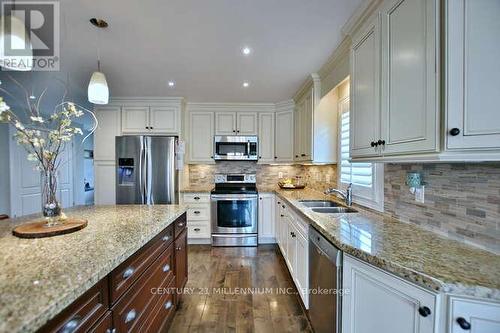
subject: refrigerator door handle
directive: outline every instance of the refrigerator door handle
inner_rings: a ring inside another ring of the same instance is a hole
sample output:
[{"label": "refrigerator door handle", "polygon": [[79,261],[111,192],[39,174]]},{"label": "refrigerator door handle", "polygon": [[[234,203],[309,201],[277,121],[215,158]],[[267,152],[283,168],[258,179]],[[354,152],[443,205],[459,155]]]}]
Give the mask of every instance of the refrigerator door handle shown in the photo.
[{"label": "refrigerator door handle", "polygon": [[152,166],[151,137],[146,137],[146,148],[145,152],[146,160],[146,179],[145,183],[146,191],[146,204],[151,205],[149,204],[154,204],[154,200],[152,190],[152,183],[153,173]]},{"label": "refrigerator door handle", "polygon": [[139,188],[141,196],[141,203],[144,204],[145,200],[144,181],[143,183],[144,171],[144,160],[143,162],[144,156],[144,143],[142,139],[142,137],[140,141],[141,144],[139,156]]}]

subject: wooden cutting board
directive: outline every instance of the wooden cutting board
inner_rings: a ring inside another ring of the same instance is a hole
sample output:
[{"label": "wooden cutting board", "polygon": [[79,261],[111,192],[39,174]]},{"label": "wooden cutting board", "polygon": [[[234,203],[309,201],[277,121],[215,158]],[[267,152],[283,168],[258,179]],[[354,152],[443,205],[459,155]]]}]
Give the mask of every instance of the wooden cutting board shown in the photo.
[{"label": "wooden cutting board", "polygon": [[87,226],[87,220],[71,218],[69,218],[62,223],[54,226],[48,227],[45,221],[41,221],[23,224],[17,227],[13,231],[13,235],[14,235],[20,238],[40,238],[49,237],[71,233],[82,229]]}]

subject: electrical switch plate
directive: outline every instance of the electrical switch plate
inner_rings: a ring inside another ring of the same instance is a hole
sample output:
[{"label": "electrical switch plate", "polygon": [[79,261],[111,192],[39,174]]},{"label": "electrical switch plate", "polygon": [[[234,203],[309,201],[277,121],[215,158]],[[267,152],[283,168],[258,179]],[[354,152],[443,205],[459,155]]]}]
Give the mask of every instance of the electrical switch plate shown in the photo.
[{"label": "electrical switch plate", "polygon": [[278,178],[281,179],[283,178],[283,172],[279,172],[278,174]]},{"label": "electrical switch plate", "polygon": [[425,190],[425,186],[422,186],[415,189],[415,198],[416,202],[423,203],[424,203],[425,199],[424,200],[425,194],[424,196]]}]

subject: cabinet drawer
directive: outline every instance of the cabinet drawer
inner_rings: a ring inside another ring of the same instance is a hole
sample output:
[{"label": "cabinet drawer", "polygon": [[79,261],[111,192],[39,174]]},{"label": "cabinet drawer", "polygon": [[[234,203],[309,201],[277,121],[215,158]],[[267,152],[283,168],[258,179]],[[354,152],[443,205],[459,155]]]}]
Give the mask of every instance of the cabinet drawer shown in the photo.
[{"label": "cabinet drawer", "polygon": [[174,228],[175,238],[177,238],[186,228],[186,213],[185,213],[179,217],[174,223]]},{"label": "cabinet drawer", "polygon": [[111,272],[110,276],[111,282],[111,303],[115,303],[118,299],[141,275],[173,241],[174,225],[170,225],[157,236],[124,262]]},{"label": "cabinet drawer", "polygon": [[187,193],[185,194],[184,195],[184,203],[188,204],[191,203],[209,203],[210,201],[210,194],[208,193]]},{"label": "cabinet drawer", "polygon": [[188,238],[210,238],[210,228],[209,223],[207,220],[206,223],[189,223],[188,228]]},{"label": "cabinet drawer", "polygon": [[458,298],[450,297],[449,333],[477,332],[500,332],[500,303],[487,302],[480,300]]},{"label": "cabinet drawer", "polygon": [[161,299],[162,293],[160,292],[156,293],[152,291],[161,291],[157,288],[166,288],[170,282],[174,279],[174,274],[173,270],[174,264],[173,255],[174,253],[172,243],[149,268],[141,275],[137,281],[123,296],[112,309],[113,313],[113,321],[117,332],[136,332],[145,322],[151,311],[155,305]]},{"label": "cabinet drawer", "polygon": [[108,285],[108,279],[106,277],[95,285],[44,326],[38,332],[61,332],[65,331],[76,332],[86,332],[90,330],[109,308]]},{"label": "cabinet drawer", "polygon": [[210,210],[209,205],[196,205],[198,206],[193,206],[187,209],[187,218],[189,221],[196,220],[209,220],[210,218]]},{"label": "cabinet drawer", "polygon": [[111,311],[107,311],[105,315],[98,322],[90,331],[93,333],[108,333],[112,332],[113,327],[112,320],[112,313]]},{"label": "cabinet drawer", "polygon": [[175,296],[174,292],[175,288],[175,280],[173,279],[168,286],[168,291],[163,294],[150,312],[149,316],[140,329],[140,332],[163,332],[167,330],[172,321],[173,317],[175,313]]}]

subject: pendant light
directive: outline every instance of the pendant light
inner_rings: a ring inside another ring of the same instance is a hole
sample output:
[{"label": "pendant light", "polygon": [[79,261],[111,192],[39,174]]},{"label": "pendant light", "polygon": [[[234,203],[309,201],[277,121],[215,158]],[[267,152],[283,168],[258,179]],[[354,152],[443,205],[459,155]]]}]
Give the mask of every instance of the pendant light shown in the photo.
[{"label": "pendant light", "polygon": [[[98,65],[97,71],[92,74],[88,87],[88,101],[94,104],[99,104],[101,105],[108,104],[109,100],[109,90],[106,79],[105,75],[101,72],[100,65],[99,44],[98,47],[98,57],[97,61]],[[99,28],[104,28],[108,27],[107,22],[101,19],[92,18],[90,21],[93,25]]]},{"label": "pendant light", "polygon": [[[8,16],[0,16],[0,66],[8,70],[21,71],[30,71],[33,66],[33,47],[27,33],[24,22],[11,14]],[[10,42],[10,48],[13,50],[22,54],[10,55],[6,54],[5,46],[9,40]],[[12,10],[15,10],[15,4],[14,4]]]}]

